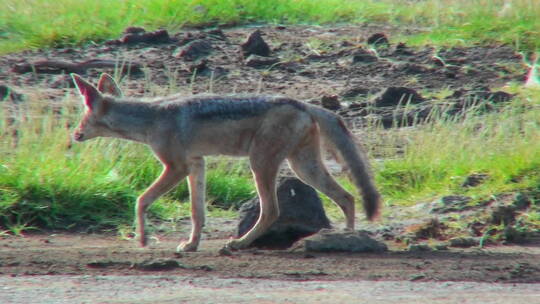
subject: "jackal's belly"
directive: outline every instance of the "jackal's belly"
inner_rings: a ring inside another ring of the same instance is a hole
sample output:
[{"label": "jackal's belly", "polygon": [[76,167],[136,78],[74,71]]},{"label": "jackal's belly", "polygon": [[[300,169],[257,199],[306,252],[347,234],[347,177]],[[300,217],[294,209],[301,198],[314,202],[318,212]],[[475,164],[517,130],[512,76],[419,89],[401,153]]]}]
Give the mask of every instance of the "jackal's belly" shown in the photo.
[{"label": "jackal's belly", "polygon": [[247,155],[251,144],[252,139],[255,133],[257,128],[251,124],[247,123],[243,124],[223,124],[219,126],[208,125],[202,126],[194,132],[189,149],[188,154],[196,156],[213,155],[220,155],[243,156]]}]

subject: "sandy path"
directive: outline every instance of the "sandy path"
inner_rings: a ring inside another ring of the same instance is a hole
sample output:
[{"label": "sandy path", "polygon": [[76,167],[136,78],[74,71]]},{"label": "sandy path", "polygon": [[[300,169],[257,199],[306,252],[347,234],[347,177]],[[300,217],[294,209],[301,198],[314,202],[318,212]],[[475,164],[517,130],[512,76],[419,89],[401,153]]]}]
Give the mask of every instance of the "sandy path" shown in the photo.
[{"label": "sandy path", "polygon": [[4,276],[0,277],[0,303],[181,303],[371,303],[480,303],[537,303],[540,296],[540,284],[511,284],[464,282],[355,281],[294,281],[251,279],[228,279],[211,277],[171,276],[61,276],[26,276],[16,277]]}]

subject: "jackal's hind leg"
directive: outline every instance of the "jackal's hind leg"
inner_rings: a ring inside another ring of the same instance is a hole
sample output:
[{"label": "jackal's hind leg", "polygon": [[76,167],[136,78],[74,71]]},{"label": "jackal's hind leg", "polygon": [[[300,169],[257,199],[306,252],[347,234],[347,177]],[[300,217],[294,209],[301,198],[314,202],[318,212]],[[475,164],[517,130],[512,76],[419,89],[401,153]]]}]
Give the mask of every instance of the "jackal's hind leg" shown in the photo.
[{"label": "jackal's hind leg", "polygon": [[354,197],[338,184],[328,171],[322,161],[319,143],[317,138],[313,138],[312,142],[300,148],[288,157],[288,161],[292,170],[296,173],[299,178],[307,184],[322,192],[330,198],[341,208],[345,215],[346,219],[346,230],[354,230],[355,212]]},{"label": "jackal's hind leg", "polygon": [[260,202],[260,214],[258,219],[253,228],[240,238],[231,240],[227,243],[227,247],[231,249],[240,249],[248,247],[251,243],[267,231],[270,226],[275,222],[279,215],[279,208],[277,198],[275,181],[277,176],[278,166],[269,165],[265,168],[257,169],[252,169]]},{"label": "jackal's hind leg", "polygon": [[183,242],[177,247],[177,251],[196,251],[200,242],[201,234],[205,221],[205,163],[203,158],[198,158],[190,165],[190,174],[188,178],[191,206],[191,211],[192,231],[189,240]]},{"label": "jackal's hind leg", "polygon": [[172,188],[187,175],[187,168],[184,166],[172,166],[170,165],[165,167],[161,175],[138,199],[135,207],[136,217],[136,233],[141,246],[146,246],[147,241],[147,237],[145,233],[145,214],[148,207],[157,199]]}]

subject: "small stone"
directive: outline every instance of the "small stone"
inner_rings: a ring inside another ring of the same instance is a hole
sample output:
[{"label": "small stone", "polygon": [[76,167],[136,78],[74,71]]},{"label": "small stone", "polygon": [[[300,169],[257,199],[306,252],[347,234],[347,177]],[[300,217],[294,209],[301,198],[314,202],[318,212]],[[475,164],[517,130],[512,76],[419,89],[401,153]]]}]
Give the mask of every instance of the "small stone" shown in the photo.
[{"label": "small stone", "polygon": [[244,57],[248,57],[249,55],[270,56],[270,49],[267,43],[262,39],[262,33],[259,29],[250,34],[245,42],[241,44],[241,49]]},{"label": "small stone", "polygon": [[468,248],[469,247],[478,246],[480,243],[480,238],[462,237],[457,237],[449,240],[449,246],[454,247]]},{"label": "small stone", "polygon": [[279,62],[279,59],[274,57],[267,57],[255,55],[250,55],[245,61],[245,65],[251,67],[258,68],[263,67],[267,67],[275,64]]},{"label": "small stone", "polygon": [[412,275],[409,280],[412,281],[416,281],[421,280],[426,278],[426,275],[422,274],[415,274],[417,275]]},{"label": "small stone", "polygon": [[231,250],[225,246],[226,247],[222,247],[218,252],[219,256],[232,256],[233,254]]},{"label": "small stone", "polygon": [[372,52],[364,49],[362,48],[357,49],[352,55],[352,62],[353,64],[360,63],[370,63],[378,61],[378,57]]},{"label": "small stone", "polygon": [[174,51],[173,56],[178,58],[182,58],[189,61],[195,60],[202,57],[209,55],[212,51],[212,47],[211,43],[205,40],[194,40],[181,47]]},{"label": "small stone", "polygon": [[432,207],[431,213],[445,213],[458,211],[462,211],[468,209],[468,204],[472,199],[471,197],[458,195],[451,195],[442,197],[437,205],[433,209]]},{"label": "small stone", "polygon": [[438,244],[434,246],[435,250],[440,251],[444,251],[448,250],[448,245],[446,244]]},{"label": "small stone", "polygon": [[401,42],[397,44],[394,51],[394,54],[399,55],[412,55],[415,53],[409,49],[409,48],[405,43]]},{"label": "small stone", "polygon": [[501,204],[496,206],[495,207],[491,213],[490,223],[497,225],[503,224],[503,225],[507,226],[514,222],[517,212],[516,214],[516,209],[514,206],[510,205],[505,205]]},{"label": "small stone", "polygon": [[372,45],[379,46],[389,46],[389,41],[385,33],[376,33],[372,35],[367,39],[367,43]]},{"label": "small stone", "polygon": [[416,90],[404,87],[389,87],[377,96],[374,98],[373,104],[377,107],[393,107],[398,105],[412,104],[416,104],[420,103],[424,101],[424,99]]},{"label": "small stone", "polygon": [[314,235],[299,241],[303,244],[306,251],[317,252],[383,252],[388,250],[387,245],[369,237],[366,233],[358,231],[348,232],[337,232],[325,229]]},{"label": "small stone", "polygon": [[370,89],[363,87],[355,87],[347,89],[341,93],[341,96],[344,98],[353,98],[359,96],[366,96],[370,93]]},{"label": "small stone", "polygon": [[491,92],[488,98],[491,102],[496,103],[508,102],[512,100],[515,97],[512,94],[502,91]]},{"label": "small stone", "polygon": [[425,244],[412,244],[408,246],[408,251],[415,252],[423,252],[432,251],[432,249],[429,245]]},{"label": "small stone", "polygon": [[337,95],[326,95],[322,97],[321,102],[322,107],[323,107],[329,110],[335,111],[340,109],[341,108],[341,104],[340,103]]},{"label": "small stone", "polygon": [[10,101],[15,102],[21,101],[24,99],[23,95],[16,92],[11,88],[7,86],[0,84],[0,102],[10,100]]},{"label": "small stone", "polygon": [[528,241],[526,232],[517,230],[517,229],[512,226],[507,226],[503,231],[504,238],[507,243],[513,243],[518,244],[525,243]]},{"label": "small stone", "polygon": [[147,31],[142,27],[132,26],[131,26],[125,29],[123,33],[126,34],[141,34],[143,33]]},{"label": "small stone", "polygon": [[481,173],[475,173],[466,177],[465,181],[463,182],[461,186],[465,188],[471,187],[475,187],[481,184],[487,179],[489,178],[489,175]]},{"label": "small stone", "polygon": [[133,264],[133,268],[140,270],[151,271],[159,271],[170,270],[178,268],[183,268],[185,267],[178,262],[179,261],[168,259],[157,259],[153,260],[148,260],[138,263]]},{"label": "small stone", "polygon": [[515,207],[516,210],[525,210],[529,208],[531,206],[532,202],[530,197],[526,194],[522,193],[517,193],[514,200],[512,203],[512,206]]}]

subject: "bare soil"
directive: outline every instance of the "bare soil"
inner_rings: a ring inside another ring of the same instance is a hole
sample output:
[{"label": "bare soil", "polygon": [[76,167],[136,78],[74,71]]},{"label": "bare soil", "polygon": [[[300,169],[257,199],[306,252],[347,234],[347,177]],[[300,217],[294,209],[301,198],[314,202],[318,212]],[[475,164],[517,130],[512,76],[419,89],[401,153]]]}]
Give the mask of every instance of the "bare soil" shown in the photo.
[{"label": "bare soil", "polygon": [[35,234],[24,237],[14,237],[2,240],[0,247],[0,273],[6,275],[154,275],[158,273],[166,273],[171,275],[228,278],[247,278],[289,280],[395,280],[428,281],[463,281],[519,283],[540,283],[540,244],[530,244],[526,246],[501,246],[482,249],[454,249],[442,251],[418,252],[405,251],[395,247],[386,253],[314,253],[301,250],[247,250],[235,252],[230,255],[220,255],[219,250],[225,243],[227,239],[205,239],[198,252],[176,254],[174,250],[179,241],[178,237],[158,236],[149,248],[139,248],[135,242],[120,240],[117,236],[102,234],[78,234],[60,233],[56,234]]},{"label": "bare soil", "polygon": [[[79,72],[95,82],[102,72],[123,74],[122,87],[132,96],[154,94],[160,94],[165,87],[188,93],[212,92],[217,93],[259,93],[282,94],[305,101],[320,102],[322,97],[336,95],[345,107],[358,102],[389,87],[406,87],[422,93],[437,92],[442,90],[457,91],[456,96],[463,94],[463,90],[482,90],[497,89],[513,81],[518,82],[524,81],[527,70],[521,56],[509,46],[498,45],[451,48],[411,48],[399,42],[398,35],[415,30],[378,26],[345,26],[329,27],[301,26],[275,26],[231,28],[216,30],[192,30],[171,34],[166,43],[161,39],[147,42],[119,44],[111,43],[90,44],[79,48],[48,49],[11,54],[0,57],[0,83],[20,92],[39,92],[48,100],[62,99],[67,91],[73,94],[71,79],[64,73]],[[269,44],[270,56],[277,59],[277,63],[269,65],[249,66],[240,46],[255,29],[262,31],[262,38]],[[390,38],[391,44],[376,47],[367,43],[368,38],[375,33],[383,33]],[[47,68],[47,62],[53,66]]]}]

